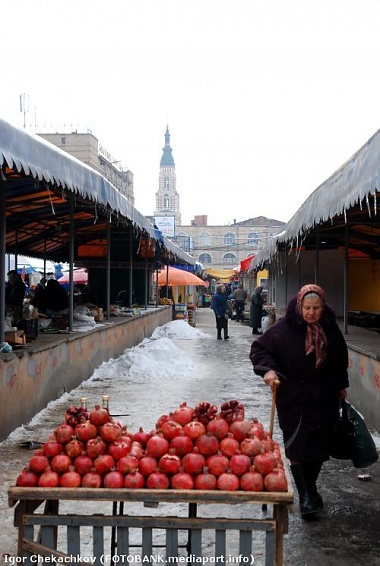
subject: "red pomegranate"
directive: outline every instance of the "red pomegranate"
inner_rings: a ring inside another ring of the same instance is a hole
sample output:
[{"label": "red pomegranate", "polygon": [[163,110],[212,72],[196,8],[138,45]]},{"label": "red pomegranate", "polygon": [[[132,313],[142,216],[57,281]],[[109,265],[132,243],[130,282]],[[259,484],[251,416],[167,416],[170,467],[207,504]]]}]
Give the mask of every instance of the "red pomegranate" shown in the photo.
[{"label": "red pomegranate", "polygon": [[49,464],[49,459],[45,456],[42,454],[34,454],[31,458],[29,462],[29,467],[30,471],[40,475],[44,472],[46,468]]},{"label": "red pomegranate", "polygon": [[264,485],[264,481],[263,477],[260,473],[253,471],[249,471],[241,476],[240,481],[240,488],[244,491],[254,491],[258,492],[263,491]]},{"label": "red pomegranate", "polygon": [[220,490],[230,491],[234,491],[239,489],[239,479],[236,475],[231,472],[227,472],[219,476],[217,480],[217,488]]},{"label": "red pomegranate", "polygon": [[144,431],[144,430],[141,426],[138,431],[132,436],[132,440],[135,441],[139,442],[144,449],[150,436],[149,432]]},{"label": "red pomegranate", "polygon": [[103,487],[106,488],[115,489],[119,489],[123,487],[124,483],[124,477],[120,472],[116,470],[112,470],[104,475],[103,482]]},{"label": "red pomegranate", "polygon": [[106,443],[105,442],[100,436],[95,436],[97,437],[89,439],[86,445],[86,452],[89,457],[93,459],[94,459],[103,454],[105,454],[107,447]]},{"label": "red pomegranate", "polygon": [[265,452],[255,456],[253,461],[255,468],[255,470],[265,476],[274,470],[276,462],[274,454],[271,452]]},{"label": "red pomegranate", "polygon": [[96,472],[94,468],[93,470],[85,474],[82,478],[82,482],[81,487],[92,488],[100,488],[102,485],[102,479],[101,475]]},{"label": "red pomegranate", "polygon": [[171,485],[172,489],[185,489],[189,490],[194,488],[194,481],[193,476],[188,473],[184,472],[177,472],[171,479]]},{"label": "red pomegranate", "polygon": [[131,489],[141,489],[143,488],[145,483],[145,479],[143,475],[138,471],[137,470],[133,470],[128,474],[124,477],[124,488]]},{"label": "red pomegranate", "polygon": [[81,487],[82,477],[78,472],[76,472],[73,466],[70,466],[70,469],[66,472],[60,476],[60,487],[73,488]]},{"label": "red pomegranate", "polygon": [[39,478],[37,474],[33,472],[28,468],[26,466],[18,476],[16,480],[16,486],[23,487],[36,487],[38,484],[38,480]]},{"label": "red pomegranate", "polygon": [[148,455],[147,456],[143,456],[138,462],[138,468],[140,473],[145,477],[149,476],[152,472],[156,470],[158,466],[158,463],[156,459]]},{"label": "red pomegranate", "polygon": [[131,472],[131,471],[139,469],[138,468],[139,461],[135,456],[131,456],[130,454],[126,456],[119,459],[116,466],[118,471],[122,473],[124,475]]},{"label": "red pomegranate", "polygon": [[131,448],[131,443],[129,444],[121,440],[120,441],[116,441],[108,445],[108,452],[114,459],[115,460],[119,460],[120,458],[125,456],[130,452]]},{"label": "red pomegranate", "polygon": [[42,446],[43,453],[46,457],[51,458],[57,455],[57,454],[61,454],[63,450],[63,444],[59,443],[54,440],[49,440]]},{"label": "red pomegranate", "polygon": [[160,458],[158,466],[160,471],[168,475],[173,475],[179,472],[181,465],[181,461],[180,457],[174,454],[169,452],[170,453],[165,454]]},{"label": "red pomegranate", "polygon": [[82,476],[91,471],[93,467],[93,461],[89,456],[84,453],[83,453],[76,458],[75,457],[74,463],[75,471],[77,471]]},{"label": "red pomegranate", "polygon": [[218,417],[208,422],[207,427],[207,431],[211,433],[216,436],[218,440],[221,440],[226,437],[229,431],[229,427],[228,423],[222,418]]},{"label": "red pomegranate", "polygon": [[51,469],[59,474],[62,474],[68,471],[72,463],[71,458],[65,454],[58,454],[51,459],[51,464],[50,462]]},{"label": "red pomegranate", "polygon": [[171,440],[170,445],[170,449],[173,449],[178,456],[182,457],[193,450],[193,442],[190,437],[187,436],[183,430],[182,430],[180,434]]},{"label": "red pomegranate", "polygon": [[199,421],[196,421],[192,420],[184,426],[184,428],[186,435],[190,437],[193,440],[206,433],[206,429],[204,425]]},{"label": "red pomegranate", "polygon": [[44,473],[39,477],[38,482],[38,486],[41,487],[49,487],[51,488],[58,487],[60,482],[60,478],[58,473],[52,470],[51,470],[49,466]]},{"label": "red pomegranate", "polygon": [[148,477],[146,483],[146,487],[149,489],[168,489],[169,487],[169,480],[167,476],[161,472],[159,471],[155,471]]},{"label": "red pomegranate", "polygon": [[121,429],[120,425],[115,422],[107,422],[101,426],[100,429],[100,435],[103,440],[107,442],[114,442],[120,440],[121,436]]},{"label": "red pomegranate", "polygon": [[142,446],[139,442],[135,441],[132,441],[132,443],[131,448],[129,454],[132,456],[134,456],[139,459],[141,458],[143,454],[143,450]]},{"label": "red pomegranate", "polygon": [[244,439],[240,444],[240,449],[242,453],[248,456],[253,457],[262,452],[263,447],[261,441],[256,437],[251,437]]},{"label": "red pomegranate", "polygon": [[178,408],[173,412],[172,419],[178,423],[183,426],[190,422],[193,418],[194,413],[194,409],[188,406],[186,402],[182,402],[184,403],[181,403],[179,408]]},{"label": "red pomegranate", "polygon": [[183,471],[193,475],[201,474],[205,465],[205,459],[203,455],[195,451],[185,455],[182,459],[182,465]]},{"label": "red pomegranate", "polygon": [[166,420],[162,425],[160,431],[166,439],[170,441],[171,440],[176,436],[179,434],[183,427],[177,422],[173,420]]},{"label": "red pomegranate", "polygon": [[217,480],[216,476],[208,471],[207,467],[205,467],[203,473],[196,476],[195,479],[195,488],[199,490],[215,490],[217,486]]},{"label": "red pomegranate", "polygon": [[236,475],[240,477],[241,476],[249,471],[251,466],[251,459],[247,456],[243,454],[236,454],[230,458],[230,463],[229,461],[231,471]]},{"label": "red pomegranate", "polygon": [[159,434],[155,434],[149,438],[146,448],[146,452],[151,456],[158,459],[166,453],[169,449],[169,444],[168,440]]},{"label": "red pomegranate", "polygon": [[246,419],[237,419],[230,425],[229,430],[234,436],[234,438],[240,442],[246,438],[247,438],[251,431],[252,423]]},{"label": "red pomegranate", "polygon": [[110,417],[108,410],[106,408],[102,408],[98,403],[90,413],[89,416],[89,421],[97,427],[101,426],[111,420]]},{"label": "red pomegranate", "polygon": [[209,457],[206,461],[206,465],[210,473],[216,476],[220,476],[223,473],[227,472],[229,465],[229,459],[222,454],[216,454]]},{"label": "red pomegranate", "polygon": [[55,437],[57,442],[64,444],[65,444],[71,440],[74,434],[74,428],[65,422],[64,422],[57,427],[54,432]]},{"label": "red pomegranate", "polygon": [[75,434],[80,441],[86,442],[91,439],[96,437],[97,435],[97,430],[96,426],[91,423],[89,422],[91,421],[86,421],[78,424],[75,428]]},{"label": "red pomegranate", "polygon": [[286,492],[288,488],[287,480],[284,471],[275,469],[274,471],[270,472],[266,475],[264,480],[264,484],[266,491],[275,492]]},{"label": "red pomegranate", "polygon": [[96,472],[103,476],[114,468],[115,464],[115,462],[113,458],[108,454],[104,454],[99,456],[93,461],[93,465],[95,468]]},{"label": "red pomegranate", "polygon": [[228,457],[230,457],[236,454],[240,451],[240,446],[239,442],[235,439],[231,433],[228,433],[227,437],[226,437],[220,441],[220,450],[222,454]]},{"label": "red pomegranate", "polygon": [[212,433],[208,432],[207,434],[201,435],[196,439],[195,444],[201,454],[207,457],[217,453],[219,449],[219,440]]},{"label": "red pomegranate", "polygon": [[71,458],[75,458],[81,454],[83,452],[84,448],[84,443],[78,439],[74,437],[69,441],[69,442],[64,445],[64,450],[67,455]]}]

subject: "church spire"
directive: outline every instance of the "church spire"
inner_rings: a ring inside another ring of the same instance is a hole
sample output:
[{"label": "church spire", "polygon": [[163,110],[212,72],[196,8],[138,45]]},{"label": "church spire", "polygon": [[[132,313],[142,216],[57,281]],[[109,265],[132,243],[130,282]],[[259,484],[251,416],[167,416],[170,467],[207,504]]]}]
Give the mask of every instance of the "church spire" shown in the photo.
[{"label": "church spire", "polygon": [[170,146],[170,136],[168,124],[167,126],[165,136],[165,145],[163,149],[163,152],[160,163],[160,167],[175,167],[175,164],[174,159],[172,155],[172,149]]}]

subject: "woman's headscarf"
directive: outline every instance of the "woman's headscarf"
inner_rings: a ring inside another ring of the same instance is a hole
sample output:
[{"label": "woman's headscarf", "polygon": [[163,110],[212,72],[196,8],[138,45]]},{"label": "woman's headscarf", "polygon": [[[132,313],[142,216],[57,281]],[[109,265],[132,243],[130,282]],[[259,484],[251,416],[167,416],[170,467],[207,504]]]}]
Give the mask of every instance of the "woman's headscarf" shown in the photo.
[{"label": "woman's headscarf", "polygon": [[[316,368],[318,369],[322,364],[326,356],[326,349],[327,339],[324,331],[321,325],[317,322],[313,324],[307,324],[307,329],[305,345],[305,353],[307,355],[314,351],[316,358]],[[300,289],[297,295],[297,306],[299,313],[302,319],[302,305],[303,301],[308,294],[313,293],[317,294],[320,297],[323,308],[325,304],[325,292],[321,287],[315,284],[307,284]]]}]

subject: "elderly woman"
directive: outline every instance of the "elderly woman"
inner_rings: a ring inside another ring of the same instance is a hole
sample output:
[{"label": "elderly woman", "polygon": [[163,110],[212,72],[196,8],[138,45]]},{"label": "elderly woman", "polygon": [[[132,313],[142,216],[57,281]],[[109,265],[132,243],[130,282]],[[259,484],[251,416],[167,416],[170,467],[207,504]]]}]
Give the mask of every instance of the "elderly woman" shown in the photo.
[{"label": "elderly woman", "polygon": [[291,469],[299,495],[300,511],[302,516],[313,514],[323,507],[323,501],[317,490],[316,483],[323,462],[329,459],[329,433],[339,414],[339,397],[345,398],[348,385],[348,353],[344,338],[336,322],[336,317],[332,308],[326,304],[324,291],[319,285],[309,284],[301,288],[297,296],[290,300],[284,317],[280,319],[261,336],[252,343],[250,355],[254,372],[264,378],[264,382],[272,388],[277,387],[276,380],[280,381],[276,397],[276,402],[279,424],[283,434],[286,455],[290,461]]}]

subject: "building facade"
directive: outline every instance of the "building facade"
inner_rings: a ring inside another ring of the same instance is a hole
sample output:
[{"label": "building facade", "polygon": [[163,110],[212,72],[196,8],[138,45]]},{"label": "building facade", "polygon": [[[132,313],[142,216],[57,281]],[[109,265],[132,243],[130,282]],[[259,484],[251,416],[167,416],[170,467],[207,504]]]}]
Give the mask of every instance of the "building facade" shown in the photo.
[{"label": "building facade", "polygon": [[195,217],[191,224],[187,226],[183,225],[177,228],[175,240],[180,247],[192,255],[207,270],[207,267],[215,269],[230,269],[238,266],[240,261],[250,255],[257,253],[273,235],[277,233],[284,224],[284,222],[260,216],[239,222],[235,221],[228,225],[219,225],[208,226],[206,215]]},{"label": "building facade", "polygon": [[121,161],[115,160],[111,154],[101,145],[96,137],[91,133],[82,133],[73,132],[69,133],[39,133],[38,135],[91,167],[100,173],[134,205],[134,180],[133,173],[121,164]]}]

